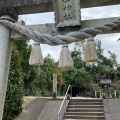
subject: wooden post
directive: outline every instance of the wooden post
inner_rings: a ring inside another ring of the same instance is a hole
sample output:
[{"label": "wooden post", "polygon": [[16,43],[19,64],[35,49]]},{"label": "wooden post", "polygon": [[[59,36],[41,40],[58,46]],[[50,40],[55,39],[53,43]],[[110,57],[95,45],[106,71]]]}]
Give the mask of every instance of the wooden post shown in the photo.
[{"label": "wooden post", "polygon": [[[10,29],[1,24],[0,25],[0,34],[1,32],[0,37],[0,120],[2,120],[4,106],[5,98],[6,94],[7,86],[9,71],[11,56],[12,50],[12,46],[13,42],[10,38]],[[12,20],[12,18],[10,17],[11,16],[5,15],[1,17],[2,19],[7,20]]]}]

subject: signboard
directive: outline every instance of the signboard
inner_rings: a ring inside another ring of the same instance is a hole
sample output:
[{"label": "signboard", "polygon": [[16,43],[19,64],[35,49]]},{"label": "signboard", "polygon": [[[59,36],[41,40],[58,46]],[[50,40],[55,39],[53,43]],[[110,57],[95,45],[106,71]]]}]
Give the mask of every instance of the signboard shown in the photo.
[{"label": "signboard", "polygon": [[81,22],[80,9],[80,0],[53,0],[53,1],[55,16],[56,27],[67,27],[76,26],[80,26]]}]

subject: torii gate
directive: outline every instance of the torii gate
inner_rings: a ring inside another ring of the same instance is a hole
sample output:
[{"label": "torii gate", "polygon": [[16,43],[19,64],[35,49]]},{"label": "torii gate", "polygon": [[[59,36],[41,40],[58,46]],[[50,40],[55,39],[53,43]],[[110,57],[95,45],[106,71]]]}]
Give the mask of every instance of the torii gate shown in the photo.
[{"label": "torii gate", "polygon": [[[120,18],[107,18],[103,19],[89,20],[81,21],[80,12],[80,8],[85,8],[101,6],[114,5],[120,4],[120,0],[67,0],[36,0],[1,0],[0,3],[0,17],[1,15],[0,24],[0,56],[0,120],[2,120],[2,117],[3,111],[8,79],[10,61],[12,48],[12,44],[14,40],[27,40],[31,38],[36,41],[44,44],[55,45],[70,43],[75,41],[75,42],[91,36],[94,36],[98,34],[116,33],[120,33]],[[12,24],[12,22],[17,22],[17,19],[18,15],[35,13],[50,12],[54,10],[55,12],[55,24],[35,25],[30,25],[23,27],[20,26],[16,24]],[[60,34],[65,35],[63,34],[67,34],[67,36],[61,36]],[[93,28],[92,30],[88,29],[83,29],[86,28]],[[75,31],[79,31],[77,30],[81,30],[81,32],[72,32]],[[112,21],[115,21],[110,24],[108,23]],[[95,27],[98,26],[98,25],[103,27]],[[101,26],[104,24],[106,26]],[[31,28],[29,29],[24,29],[26,28]],[[14,31],[16,30],[19,31],[19,32]],[[11,32],[10,33],[10,29],[11,27]],[[44,37],[45,35],[46,39]],[[34,31],[36,32],[31,32]]]}]

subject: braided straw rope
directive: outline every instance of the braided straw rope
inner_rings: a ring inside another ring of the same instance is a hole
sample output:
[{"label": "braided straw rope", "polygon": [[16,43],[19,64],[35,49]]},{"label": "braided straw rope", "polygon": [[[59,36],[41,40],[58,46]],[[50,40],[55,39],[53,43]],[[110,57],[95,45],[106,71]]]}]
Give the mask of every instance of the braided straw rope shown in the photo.
[{"label": "braided straw rope", "polygon": [[77,42],[87,38],[96,36],[98,34],[102,34],[106,32],[107,31],[109,31],[116,27],[120,25],[120,18],[118,19],[117,19],[110,23],[104,24],[104,25],[91,28],[85,28],[87,29],[80,30],[76,32],[71,32],[65,35],[59,35],[53,36],[49,34],[41,34],[40,32],[36,31],[34,31],[21,25],[16,24],[6,20],[0,20],[0,23],[14,30],[15,30],[23,35],[24,35],[29,38],[32,39],[37,42],[40,42],[41,44],[56,45],[68,44],[73,42]]}]

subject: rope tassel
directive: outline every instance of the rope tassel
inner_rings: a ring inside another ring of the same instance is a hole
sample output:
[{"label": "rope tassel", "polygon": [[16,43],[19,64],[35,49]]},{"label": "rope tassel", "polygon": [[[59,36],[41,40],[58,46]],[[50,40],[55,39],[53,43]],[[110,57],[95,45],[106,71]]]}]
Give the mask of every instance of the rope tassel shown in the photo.
[{"label": "rope tassel", "polygon": [[96,62],[98,60],[97,53],[95,45],[94,40],[91,36],[90,39],[89,37],[85,47],[84,58],[83,60],[86,62]]},{"label": "rope tassel", "polygon": [[69,68],[73,67],[73,62],[70,51],[69,52],[68,45],[63,45],[62,48],[60,55],[59,63],[58,67],[61,68]]},{"label": "rope tassel", "polygon": [[32,49],[29,60],[29,64],[32,65],[40,65],[44,64],[43,56],[42,55],[42,51],[40,47],[40,43],[39,42],[35,42],[33,47],[32,48]]}]

